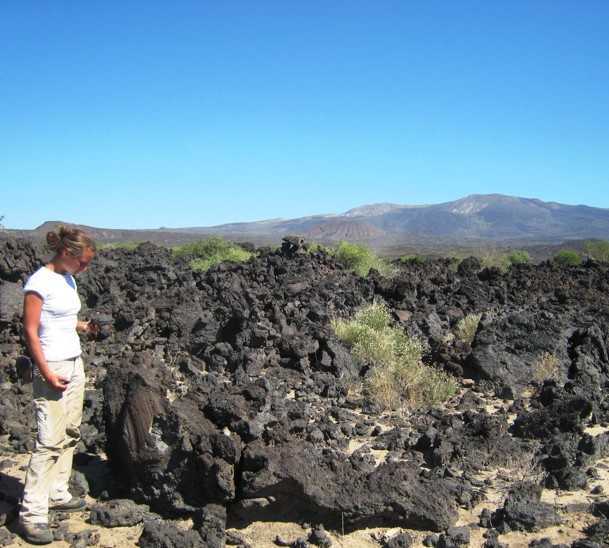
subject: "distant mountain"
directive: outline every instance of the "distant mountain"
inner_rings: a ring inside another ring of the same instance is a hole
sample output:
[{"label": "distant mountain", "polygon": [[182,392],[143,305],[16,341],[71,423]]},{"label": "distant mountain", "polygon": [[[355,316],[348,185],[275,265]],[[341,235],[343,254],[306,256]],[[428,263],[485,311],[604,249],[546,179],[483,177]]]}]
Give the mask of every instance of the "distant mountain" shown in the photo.
[{"label": "distant mountain", "polygon": [[[401,205],[388,203],[365,205],[340,214],[323,214],[293,219],[273,219],[254,222],[235,223],[209,227],[167,228],[143,230],[86,228],[99,242],[135,240],[148,240],[161,243],[178,243],[195,239],[207,235],[217,235],[237,241],[279,243],[282,237],[289,234],[302,234],[305,238],[322,243],[344,240],[385,247],[418,242],[476,240],[504,242],[527,242],[533,244],[554,244],[570,240],[593,239],[609,240],[609,209],[597,208],[581,205],[575,206],[498,194],[474,194],[458,200],[434,205]],[[48,230],[58,224],[49,222],[31,231],[13,231],[27,237],[42,238]]]},{"label": "distant mountain", "polygon": [[367,221],[359,220],[345,220],[335,219],[320,223],[305,230],[302,235],[309,241],[338,241],[342,240],[352,242],[357,242],[366,241],[382,237],[386,235],[386,231]]},{"label": "distant mountain", "polygon": [[[229,224],[197,230],[228,236],[241,235],[276,237],[291,233],[296,233],[334,240],[342,233],[350,232],[362,240],[374,240],[381,237],[386,243],[400,243],[416,237],[528,240],[551,243],[573,239],[609,239],[609,210],[582,205],[572,206],[532,199],[493,194],[485,195],[476,194],[455,201],[434,205],[411,206],[386,203],[362,206],[338,215],[320,215],[287,220],[283,219],[248,223]],[[351,225],[343,225],[347,220]]]},{"label": "distant mountain", "polygon": [[397,204],[387,203],[381,203],[379,204],[367,205],[358,207],[350,210],[341,215],[344,217],[366,217],[382,215],[398,208],[411,207],[421,207],[419,206],[401,206]]}]

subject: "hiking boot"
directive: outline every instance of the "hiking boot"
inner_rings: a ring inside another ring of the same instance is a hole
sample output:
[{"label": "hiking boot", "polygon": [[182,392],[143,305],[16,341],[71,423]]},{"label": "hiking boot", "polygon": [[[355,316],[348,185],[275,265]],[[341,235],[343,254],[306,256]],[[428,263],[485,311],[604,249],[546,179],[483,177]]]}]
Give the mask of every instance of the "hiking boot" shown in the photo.
[{"label": "hiking boot", "polygon": [[24,537],[29,543],[36,544],[48,544],[53,542],[54,538],[53,534],[48,524],[49,523],[21,523],[21,527]]},{"label": "hiking boot", "polygon": [[69,501],[62,503],[56,504],[50,503],[49,510],[57,511],[72,512],[83,510],[86,508],[86,502],[84,498],[76,497],[72,497]]}]

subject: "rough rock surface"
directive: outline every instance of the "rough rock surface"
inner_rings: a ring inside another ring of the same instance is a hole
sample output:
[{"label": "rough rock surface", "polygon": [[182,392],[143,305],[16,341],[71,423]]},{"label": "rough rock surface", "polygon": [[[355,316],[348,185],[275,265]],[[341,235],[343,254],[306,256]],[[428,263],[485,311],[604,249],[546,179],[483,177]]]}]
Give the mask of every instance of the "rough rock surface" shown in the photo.
[{"label": "rough rock surface", "polygon": [[[90,386],[86,394],[82,449],[90,454],[106,451],[124,488],[111,490],[110,499],[131,498],[166,517],[191,516],[195,524],[192,532],[174,531],[150,520],[144,531],[141,545],[159,545],[160,537],[173,534],[176,547],[202,538],[201,545],[221,545],[226,524],[268,519],[307,519],[333,527],[359,528],[375,522],[434,531],[443,546],[463,544],[468,534],[454,526],[459,506],[470,507],[483,498],[484,485],[475,475],[533,456],[540,463],[539,483],[517,487],[487,520],[486,527],[540,529],[558,521],[555,508],[539,502],[539,486],[573,490],[585,488],[593,463],[609,454],[609,436],[585,432],[589,426],[609,426],[609,269],[591,262],[567,270],[550,263],[512,268],[507,273],[483,268],[473,257],[456,266],[449,260],[396,263],[397,274],[386,279],[374,271],[364,278],[345,271],[327,252],[305,253],[300,239],[277,251],[263,250],[246,264],[223,264],[203,273],[190,271],[186,259],[175,261],[168,250],[146,243],[133,250],[100,250],[89,273],[77,277],[86,317],[100,316],[102,331],[84,342]],[[374,364],[359,362],[329,329],[330,317],[347,317],[373,301],[385,301],[402,329],[424,341],[428,362],[455,375],[463,390],[445,409],[421,409],[392,414],[366,400],[357,389]],[[48,257],[42,249],[24,240],[0,240],[0,356],[9,366],[23,350],[20,322],[23,282]],[[13,367],[2,367],[0,381],[4,389],[0,409],[0,434],[8,436],[16,453],[32,449],[33,417],[30,388],[20,384]],[[456,322],[474,312],[483,316],[471,345],[454,338]],[[536,378],[542,356],[552,356],[554,368],[544,379]],[[490,414],[484,403],[491,397],[506,404]],[[589,537],[602,535],[603,516]]]}]

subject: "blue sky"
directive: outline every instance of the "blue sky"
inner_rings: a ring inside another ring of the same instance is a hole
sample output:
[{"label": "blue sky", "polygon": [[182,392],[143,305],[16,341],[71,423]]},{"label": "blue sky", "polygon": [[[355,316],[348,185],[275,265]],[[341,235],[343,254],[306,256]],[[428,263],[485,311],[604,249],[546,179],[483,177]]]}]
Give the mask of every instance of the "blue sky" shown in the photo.
[{"label": "blue sky", "polygon": [[372,203],[436,204],[478,193],[497,193],[609,209],[609,2],[602,0],[463,0],[351,0],[77,1],[1,0],[0,5],[0,210],[5,227],[31,229],[50,219],[109,228],[187,227],[341,212]]}]

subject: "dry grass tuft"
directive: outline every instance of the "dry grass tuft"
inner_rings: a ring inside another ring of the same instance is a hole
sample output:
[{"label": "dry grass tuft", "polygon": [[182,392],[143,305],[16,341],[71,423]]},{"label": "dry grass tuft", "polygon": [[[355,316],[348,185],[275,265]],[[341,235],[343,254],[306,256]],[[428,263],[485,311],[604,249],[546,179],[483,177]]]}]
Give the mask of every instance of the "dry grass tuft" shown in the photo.
[{"label": "dry grass tuft", "polygon": [[331,326],[338,337],[352,346],[358,357],[374,364],[366,385],[367,393],[372,400],[380,402],[389,409],[396,410],[406,405],[417,407],[424,405],[434,405],[445,401],[457,391],[454,381],[445,373],[422,363],[423,348],[421,342],[408,336],[405,332],[389,325],[391,316],[386,307],[381,304],[373,304],[367,308],[359,311],[351,321],[333,320]]},{"label": "dry grass tuft", "polygon": [[466,342],[471,344],[474,338],[478,328],[478,326],[482,316],[481,314],[469,314],[458,321],[455,327],[455,334],[459,340]]},{"label": "dry grass tuft", "polygon": [[548,352],[542,352],[540,356],[533,366],[534,380],[539,383],[555,378],[558,371],[558,359],[556,355]]}]

